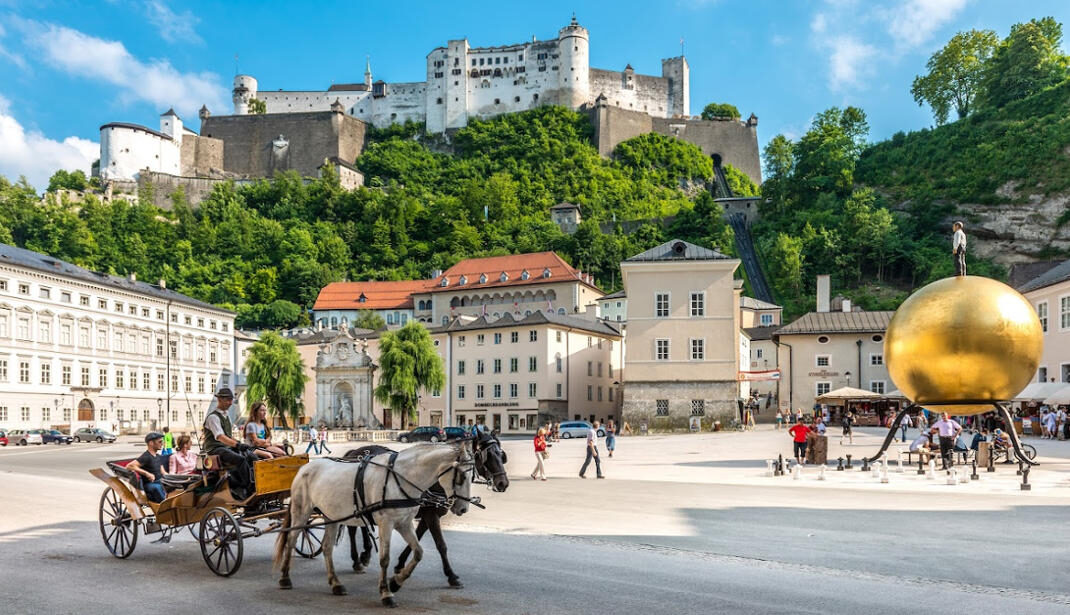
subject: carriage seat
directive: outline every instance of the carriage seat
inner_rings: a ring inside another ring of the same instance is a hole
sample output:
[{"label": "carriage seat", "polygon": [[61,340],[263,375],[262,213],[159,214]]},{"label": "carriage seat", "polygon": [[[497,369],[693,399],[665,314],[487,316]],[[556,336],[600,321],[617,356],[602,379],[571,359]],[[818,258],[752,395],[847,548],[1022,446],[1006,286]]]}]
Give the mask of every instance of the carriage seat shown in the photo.
[{"label": "carriage seat", "polygon": [[117,477],[127,480],[140,488],[139,475],[125,467],[130,463],[136,459],[134,458],[106,462],[107,465]]}]

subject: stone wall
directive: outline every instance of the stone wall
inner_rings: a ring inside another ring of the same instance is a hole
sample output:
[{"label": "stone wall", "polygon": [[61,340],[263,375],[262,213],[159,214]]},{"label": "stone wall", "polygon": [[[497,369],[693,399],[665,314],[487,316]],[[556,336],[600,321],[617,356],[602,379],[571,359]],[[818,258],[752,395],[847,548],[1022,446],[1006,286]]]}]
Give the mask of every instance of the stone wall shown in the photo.
[{"label": "stone wall", "polygon": [[[631,424],[633,431],[637,432],[641,421],[646,420],[650,432],[678,432],[689,431],[692,399],[702,399],[705,403],[705,414],[700,419],[703,431],[712,429],[713,422],[719,419],[724,427],[737,413],[738,382],[732,381],[684,382],[638,381],[628,380],[624,382],[622,420]],[[669,416],[656,416],[656,403],[657,399],[667,399],[669,403]]]},{"label": "stone wall", "polygon": [[185,134],[181,143],[181,174],[185,176],[195,176],[208,174],[213,169],[220,170],[224,168],[224,145],[222,139]]},{"label": "stone wall", "polygon": [[[202,122],[202,136],[224,141],[223,167],[227,172],[254,177],[269,177],[279,170],[295,170],[302,176],[315,177],[324,160],[333,156],[352,163],[363,150],[367,124],[344,114],[327,111],[307,113],[275,113],[259,115],[210,116]],[[287,144],[279,149],[273,144],[281,135]]]},{"label": "stone wall", "polygon": [[[670,86],[668,78],[637,74],[632,71],[620,72],[591,68],[590,73],[590,96],[596,99],[600,95],[604,95],[608,105],[628,110],[638,111],[657,116],[665,116],[669,114]],[[626,77],[630,77],[631,88],[625,87]]]},{"label": "stone wall", "polygon": [[233,181],[238,184],[251,183],[252,180],[231,180],[219,178],[214,178],[179,176],[142,170],[137,179],[137,195],[151,194],[151,204],[162,209],[169,210],[174,206],[170,195],[181,188],[189,205],[196,205],[209,196],[216,185],[228,181]]}]

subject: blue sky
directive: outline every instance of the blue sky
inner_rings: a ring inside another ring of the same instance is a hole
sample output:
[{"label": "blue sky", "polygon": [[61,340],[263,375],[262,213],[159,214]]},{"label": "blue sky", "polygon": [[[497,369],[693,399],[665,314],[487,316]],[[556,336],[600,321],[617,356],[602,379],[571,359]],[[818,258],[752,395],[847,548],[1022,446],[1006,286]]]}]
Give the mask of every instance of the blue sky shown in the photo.
[{"label": "blue sky", "polygon": [[40,189],[55,168],[85,168],[97,157],[100,124],[119,120],[157,127],[159,114],[171,106],[196,130],[196,110],[204,103],[215,113],[230,113],[230,86],[236,68],[257,78],[261,89],[325,88],[332,82],[361,81],[367,54],[377,80],[423,81],[425,54],[450,39],[467,37],[474,47],[552,38],[574,11],[591,36],[591,65],[619,71],[629,62],[639,73],[660,74],[660,59],[680,54],[680,38],[691,67],[691,109],[696,115],[708,101],[729,102],[758,117],[761,144],[781,132],[794,138],[803,133],[814,114],[832,105],[858,105],[869,114],[872,141],[932,124],[930,111],[915,104],[908,89],[930,55],[959,30],[988,27],[1004,37],[1013,23],[1051,14],[1070,28],[1070,3],[1066,0],[799,0],[688,0],[589,2],[348,2],[344,3],[200,2],[113,0],[90,3],[0,0],[0,174],[13,178],[24,174]]}]

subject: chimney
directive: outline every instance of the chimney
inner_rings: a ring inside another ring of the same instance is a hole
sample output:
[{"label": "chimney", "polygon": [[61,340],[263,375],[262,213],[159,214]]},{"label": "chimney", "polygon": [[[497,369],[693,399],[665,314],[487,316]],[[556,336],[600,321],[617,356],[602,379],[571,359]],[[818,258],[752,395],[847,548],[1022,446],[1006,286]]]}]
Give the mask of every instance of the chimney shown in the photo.
[{"label": "chimney", "polygon": [[830,311],[830,274],[822,274],[817,276],[816,280],[817,288],[816,311],[820,313],[826,313]]},{"label": "chimney", "polygon": [[440,269],[436,269],[432,271],[431,276],[432,279],[436,279],[442,276],[443,272],[444,271]]},{"label": "chimney", "polygon": [[842,301],[842,311],[846,313],[851,312],[851,302],[849,299],[845,298]]},{"label": "chimney", "polygon": [[163,278],[159,279],[158,284],[159,288],[164,289],[166,289],[166,282]]},{"label": "chimney", "polygon": [[135,282],[137,281],[136,272],[131,272],[128,277],[131,282]]}]

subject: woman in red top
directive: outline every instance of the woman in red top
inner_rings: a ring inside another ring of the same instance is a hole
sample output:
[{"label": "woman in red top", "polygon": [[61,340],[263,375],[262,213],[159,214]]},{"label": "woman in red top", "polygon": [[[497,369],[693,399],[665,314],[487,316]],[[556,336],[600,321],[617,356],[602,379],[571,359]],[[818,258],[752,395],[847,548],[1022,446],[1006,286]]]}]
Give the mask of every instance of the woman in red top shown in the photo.
[{"label": "woman in red top", "polygon": [[531,475],[532,479],[537,479],[541,477],[541,481],[546,481],[543,459],[548,456],[547,450],[546,433],[546,428],[539,428],[534,440],[534,447],[537,463],[533,472]]}]

